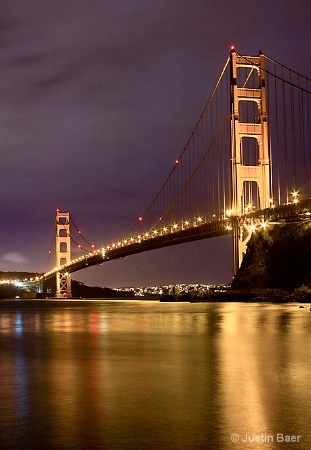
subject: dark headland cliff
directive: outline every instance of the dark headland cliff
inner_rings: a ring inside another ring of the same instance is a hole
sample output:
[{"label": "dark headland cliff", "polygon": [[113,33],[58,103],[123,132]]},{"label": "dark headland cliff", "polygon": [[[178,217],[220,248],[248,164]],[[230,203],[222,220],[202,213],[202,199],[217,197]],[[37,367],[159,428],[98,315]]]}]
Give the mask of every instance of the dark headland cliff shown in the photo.
[{"label": "dark headland cliff", "polygon": [[307,220],[288,223],[282,222],[271,224],[265,229],[254,232],[247,246],[247,251],[240,268],[234,278],[229,289],[224,292],[212,292],[204,298],[195,298],[190,300],[194,302],[223,301],[241,301],[298,302],[311,303],[311,221]]},{"label": "dark headland cliff", "polygon": [[311,287],[311,222],[307,221],[294,223],[270,225],[270,228],[260,232],[254,232],[252,237],[248,245],[247,251],[240,268],[233,281],[232,286],[233,289],[250,289],[277,288],[290,290],[304,286]]},{"label": "dark headland cliff", "polygon": [[306,221],[299,222],[270,224],[267,229],[259,232],[254,232],[252,237],[248,244],[247,251],[240,268],[231,285],[231,290],[239,292],[245,296],[250,296],[255,299],[263,299],[279,301],[311,301],[311,221]]}]

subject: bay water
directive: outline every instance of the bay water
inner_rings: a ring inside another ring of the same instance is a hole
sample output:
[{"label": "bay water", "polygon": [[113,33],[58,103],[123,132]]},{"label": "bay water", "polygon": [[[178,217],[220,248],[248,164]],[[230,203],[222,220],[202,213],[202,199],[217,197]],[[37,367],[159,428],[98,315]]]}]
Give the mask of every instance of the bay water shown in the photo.
[{"label": "bay water", "polygon": [[88,300],[2,300],[0,304],[0,449],[222,449],[311,449],[311,305],[260,303],[162,303],[154,301]]}]

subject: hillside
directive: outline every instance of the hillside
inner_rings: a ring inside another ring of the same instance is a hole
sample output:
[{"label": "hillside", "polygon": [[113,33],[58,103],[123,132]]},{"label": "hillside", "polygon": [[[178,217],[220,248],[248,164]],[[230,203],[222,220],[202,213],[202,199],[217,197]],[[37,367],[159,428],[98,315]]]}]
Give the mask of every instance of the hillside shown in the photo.
[{"label": "hillside", "polygon": [[[118,291],[113,289],[107,288],[88,286],[78,281],[72,280],[71,285],[73,298],[122,298],[131,298],[132,296],[131,292]],[[20,287],[10,284],[5,283],[0,285],[0,299],[6,299],[20,297],[26,297],[31,298],[36,297],[36,292],[28,288]],[[35,278],[35,277],[41,274],[25,272],[0,272],[0,281],[9,280],[15,280]],[[48,280],[47,285],[51,293],[52,298],[55,294],[56,286],[55,277],[52,279]]]},{"label": "hillside", "polygon": [[249,290],[262,289],[280,289],[291,290],[302,286],[311,287],[311,221],[298,223],[274,225],[271,229],[255,233],[249,243],[247,251],[240,268],[232,284],[232,289],[245,289]]}]

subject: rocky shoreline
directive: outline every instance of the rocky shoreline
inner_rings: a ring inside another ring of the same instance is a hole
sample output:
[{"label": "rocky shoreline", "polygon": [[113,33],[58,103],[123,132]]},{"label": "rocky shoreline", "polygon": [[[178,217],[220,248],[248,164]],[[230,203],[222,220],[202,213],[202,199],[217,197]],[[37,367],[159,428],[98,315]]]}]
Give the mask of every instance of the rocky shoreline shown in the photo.
[{"label": "rocky shoreline", "polygon": [[221,292],[216,292],[212,291],[207,293],[201,293],[191,292],[186,294],[176,295],[165,295],[160,298],[160,302],[183,302],[196,303],[219,302],[258,302],[281,303],[291,303],[295,302],[300,303],[311,304],[311,289],[307,287],[303,286],[294,290],[274,289],[246,290],[236,290],[229,288],[228,290]]},{"label": "rocky shoreline", "polygon": [[188,300],[192,303],[219,302],[258,302],[281,303],[290,303],[294,302],[301,303],[311,303],[311,292],[307,289],[297,289],[293,291],[288,291],[280,289],[269,289],[265,290],[256,291],[236,290],[229,290],[225,292],[217,293],[211,293],[203,298],[195,297]]}]

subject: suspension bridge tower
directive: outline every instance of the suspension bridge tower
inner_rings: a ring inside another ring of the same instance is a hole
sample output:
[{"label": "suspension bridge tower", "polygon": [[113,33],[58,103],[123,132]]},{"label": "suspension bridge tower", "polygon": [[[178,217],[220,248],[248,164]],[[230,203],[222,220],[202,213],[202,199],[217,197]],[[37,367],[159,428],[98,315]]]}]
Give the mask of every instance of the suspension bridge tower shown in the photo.
[{"label": "suspension bridge tower", "polygon": [[241,264],[244,255],[246,251],[246,246],[251,236],[251,229],[243,217],[253,209],[252,202],[256,203],[255,209],[263,209],[271,207],[271,193],[270,172],[271,168],[268,133],[267,110],[264,65],[264,55],[255,56],[240,56],[233,49],[230,56],[231,82],[231,149],[232,171],[232,214],[235,219],[234,234],[234,273],[236,273]]},{"label": "suspension bridge tower", "polygon": [[[69,212],[62,213],[57,210],[56,217],[56,267],[59,267],[65,264],[71,260],[70,235],[70,216]],[[71,277],[69,273],[57,271],[56,276],[56,298],[72,298],[71,287]]]}]

